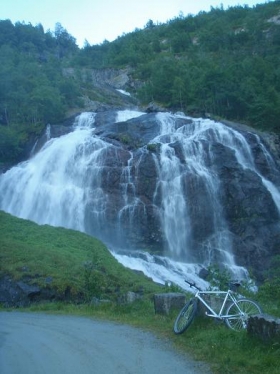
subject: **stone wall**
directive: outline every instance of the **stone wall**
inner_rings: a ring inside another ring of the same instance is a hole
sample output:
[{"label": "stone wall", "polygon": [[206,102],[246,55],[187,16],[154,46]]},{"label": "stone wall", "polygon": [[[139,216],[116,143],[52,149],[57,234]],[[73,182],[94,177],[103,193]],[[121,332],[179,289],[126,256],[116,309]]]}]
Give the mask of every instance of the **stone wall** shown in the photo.
[{"label": "stone wall", "polygon": [[271,343],[278,342],[280,343],[280,319],[266,314],[261,314],[259,315],[251,316],[248,321],[247,331],[249,335],[254,336],[258,338],[267,343]]},{"label": "stone wall", "polygon": [[169,315],[172,310],[178,310],[178,311],[182,309],[186,302],[186,298],[185,294],[181,293],[162,293],[160,294],[155,294],[154,297],[154,306],[155,312],[156,314]]}]

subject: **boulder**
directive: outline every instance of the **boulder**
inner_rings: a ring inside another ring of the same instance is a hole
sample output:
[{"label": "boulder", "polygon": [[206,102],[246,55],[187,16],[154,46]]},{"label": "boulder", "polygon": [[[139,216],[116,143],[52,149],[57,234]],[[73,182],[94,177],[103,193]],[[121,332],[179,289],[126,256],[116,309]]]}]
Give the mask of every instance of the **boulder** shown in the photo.
[{"label": "boulder", "polygon": [[5,307],[25,307],[35,302],[48,301],[67,301],[71,300],[77,302],[83,302],[84,300],[83,295],[72,295],[70,289],[66,288],[64,291],[58,292],[56,288],[52,286],[52,278],[48,276],[45,280],[45,285],[41,287],[33,283],[36,277],[24,277],[19,281],[15,280],[8,276],[3,276],[5,277],[0,278],[0,304]]},{"label": "boulder", "polygon": [[162,293],[160,294],[155,294],[154,297],[154,306],[155,312],[156,314],[169,315],[172,310],[178,310],[178,311],[182,309],[186,302],[186,298],[185,294],[181,293]]},{"label": "boulder", "polygon": [[280,343],[280,319],[267,314],[262,314],[260,315],[250,316],[248,320],[247,331],[249,335],[256,337],[265,342],[269,343],[269,342],[273,343],[275,342]]},{"label": "boulder", "polygon": [[13,280],[7,276],[4,276],[0,281],[0,303],[5,307],[21,307],[28,306],[34,298],[40,294],[40,288],[35,285],[30,285],[22,281],[17,282]]}]

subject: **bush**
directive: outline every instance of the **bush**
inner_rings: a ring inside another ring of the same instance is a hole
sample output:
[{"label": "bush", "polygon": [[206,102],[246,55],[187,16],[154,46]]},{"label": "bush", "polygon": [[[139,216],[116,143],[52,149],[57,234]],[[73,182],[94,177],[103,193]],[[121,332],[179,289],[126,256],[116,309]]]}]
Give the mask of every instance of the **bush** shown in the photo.
[{"label": "bush", "polygon": [[213,289],[218,289],[222,291],[227,291],[229,287],[229,285],[231,278],[230,272],[226,269],[221,269],[217,264],[213,264],[208,267],[208,272],[207,280],[210,284],[210,288]]}]

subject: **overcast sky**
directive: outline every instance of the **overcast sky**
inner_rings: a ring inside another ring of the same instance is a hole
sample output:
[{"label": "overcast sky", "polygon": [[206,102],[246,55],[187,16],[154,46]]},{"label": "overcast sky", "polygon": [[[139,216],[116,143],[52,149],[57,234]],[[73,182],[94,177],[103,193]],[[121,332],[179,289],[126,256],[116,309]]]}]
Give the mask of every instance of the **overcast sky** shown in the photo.
[{"label": "overcast sky", "polygon": [[78,46],[83,47],[85,39],[91,44],[99,44],[106,40],[111,41],[125,33],[131,32],[138,28],[142,29],[150,19],[155,23],[159,22],[163,23],[178,16],[181,11],[185,17],[189,14],[195,15],[200,11],[209,11],[211,6],[219,8],[222,3],[225,10],[230,6],[243,5],[247,5],[251,7],[258,4],[269,2],[269,0],[199,0],[85,0],[0,0],[0,20],[10,19],[14,23],[18,21],[21,22],[30,23],[34,26],[41,22],[45,31],[49,30],[54,31],[57,21],[76,39]]}]

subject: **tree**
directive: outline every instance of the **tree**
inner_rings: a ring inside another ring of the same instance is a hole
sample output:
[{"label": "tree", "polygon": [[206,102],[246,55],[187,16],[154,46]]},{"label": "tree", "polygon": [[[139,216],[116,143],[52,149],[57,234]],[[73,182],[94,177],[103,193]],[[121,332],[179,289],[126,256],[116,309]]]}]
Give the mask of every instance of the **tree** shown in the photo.
[{"label": "tree", "polygon": [[150,19],[149,19],[145,26],[146,29],[153,29],[155,26],[154,22]]},{"label": "tree", "polygon": [[6,20],[1,20],[0,23],[0,46],[5,45],[3,44],[8,44],[12,46],[15,46],[17,43],[17,39],[15,30],[14,26],[10,20],[8,19]]},{"label": "tree", "polygon": [[58,50],[58,57],[61,58],[66,56],[69,54],[76,52],[78,48],[76,44],[76,39],[68,33],[66,29],[64,29],[60,23],[56,23],[55,27],[55,31],[54,34],[56,39]]},{"label": "tree", "polygon": [[0,162],[4,162],[11,161],[18,158],[19,155],[22,150],[22,147],[19,134],[16,128],[13,128],[4,126],[0,126]]},{"label": "tree", "polygon": [[187,85],[186,81],[184,81],[182,77],[178,76],[175,76],[173,84],[172,95],[172,106],[179,108],[182,112],[186,108],[188,103],[187,100]]}]

